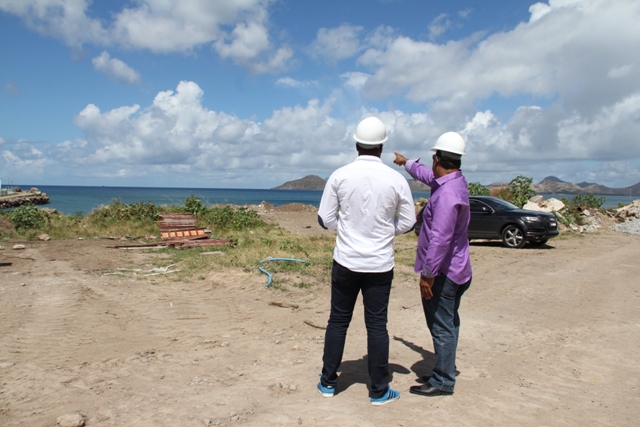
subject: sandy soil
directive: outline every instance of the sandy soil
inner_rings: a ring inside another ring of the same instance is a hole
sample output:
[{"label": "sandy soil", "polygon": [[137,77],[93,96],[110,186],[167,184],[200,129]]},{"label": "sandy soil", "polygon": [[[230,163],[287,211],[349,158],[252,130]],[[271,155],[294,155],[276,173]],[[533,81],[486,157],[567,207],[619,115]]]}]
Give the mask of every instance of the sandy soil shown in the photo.
[{"label": "sandy soil", "polygon": [[[183,283],[166,276],[141,277],[157,263],[162,254],[106,248],[105,240],[28,242],[24,251],[11,250],[12,242],[3,242],[0,254],[0,426],[56,426],[59,415],[81,413],[89,426],[425,426],[636,426],[640,415],[640,295],[638,288],[640,237],[605,230],[593,235],[554,239],[544,248],[509,250],[496,243],[472,243],[473,282],[461,305],[462,327],[458,360],[459,378],[453,397],[425,398],[407,393],[419,375],[429,373],[433,362],[432,344],[421,310],[415,277],[408,266],[397,267],[390,307],[392,385],[403,393],[400,401],[373,408],[367,398],[366,341],[361,306],[356,313],[348,338],[337,396],[326,400],[316,392],[324,332],[308,324],[326,325],[329,307],[329,283],[291,294],[266,287],[264,274],[214,270],[201,279]],[[316,225],[314,209],[267,210],[262,215],[291,231],[304,234],[325,233]],[[397,250],[413,251],[415,243],[410,238],[397,245]],[[120,275],[108,274],[119,268],[144,270]],[[274,301],[298,305],[297,309],[269,305]]]}]

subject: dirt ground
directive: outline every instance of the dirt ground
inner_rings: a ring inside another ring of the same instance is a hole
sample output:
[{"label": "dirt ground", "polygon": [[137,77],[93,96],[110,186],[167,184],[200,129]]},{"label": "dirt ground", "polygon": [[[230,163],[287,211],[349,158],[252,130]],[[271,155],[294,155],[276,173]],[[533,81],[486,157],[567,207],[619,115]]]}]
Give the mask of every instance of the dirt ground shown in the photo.
[{"label": "dirt ground", "polygon": [[[56,426],[59,415],[81,413],[88,426],[531,426],[637,426],[640,418],[640,237],[618,233],[605,228],[597,234],[554,239],[542,248],[506,249],[498,243],[472,243],[473,282],[461,305],[462,324],[457,365],[460,372],[454,396],[429,398],[408,394],[417,377],[429,373],[434,360],[431,341],[422,313],[416,279],[409,266],[398,266],[390,303],[389,325],[392,386],[403,393],[399,401],[380,407],[370,406],[367,393],[366,340],[361,306],[357,308],[348,337],[337,394],[333,399],[322,398],[315,389],[320,370],[323,334],[329,312],[329,284],[291,293],[264,287],[266,276],[258,272],[212,271],[199,280],[180,282],[167,275],[148,276],[163,254],[106,248],[113,242],[94,240],[26,242],[25,250],[12,250],[13,242],[0,242],[0,317],[0,426]],[[263,217],[293,232],[305,234],[328,233],[317,226],[315,209],[264,209]],[[413,251],[415,242],[409,238],[397,244],[397,250]],[[299,306],[286,308],[269,304],[275,301]],[[110,274],[120,268],[131,269],[124,275]]]}]

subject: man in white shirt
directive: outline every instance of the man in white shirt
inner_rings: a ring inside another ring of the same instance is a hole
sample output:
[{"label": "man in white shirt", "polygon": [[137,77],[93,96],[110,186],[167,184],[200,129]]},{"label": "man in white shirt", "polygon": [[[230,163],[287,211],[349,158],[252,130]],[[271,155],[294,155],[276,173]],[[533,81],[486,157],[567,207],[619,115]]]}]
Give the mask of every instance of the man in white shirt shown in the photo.
[{"label": "man in white shirt", "polygon": [[318,221],[323,228],[337,231],[337,235],[333,258],[332,276],[331,311],[326,332],[321,380],[316,387],[324,397],[333,397],[338,380],[337,372],[341,363],[347,332],[358,295],[362,291],[368,345],[368,369],[371,381],[369,396],[372,405],[382,405],[398,399],[401,393],[389,387],[387,312],[394,267],[393,237],[411,230],[415,222],[415,213],[412,195],[407,181],[401,174],[382,163],[380,157],[384,143],[387,139],[385,126],[377,117],[368,117],[360,122],[354,135],[358,156],[355,161],[335,171],[326,183],[318,213]]}]

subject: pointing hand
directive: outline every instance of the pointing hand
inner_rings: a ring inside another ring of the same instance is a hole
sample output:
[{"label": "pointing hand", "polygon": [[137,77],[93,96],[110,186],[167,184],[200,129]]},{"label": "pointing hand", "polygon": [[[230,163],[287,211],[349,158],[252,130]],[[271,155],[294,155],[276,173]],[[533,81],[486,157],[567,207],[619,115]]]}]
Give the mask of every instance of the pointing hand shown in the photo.
[{"label": "pointing hand", "polygon": [[404,166],[406,164],[407,160],[402,154],[395,152],[394,153],[396,157],[394,161],[393,161],[396,165],[400,166]]}]

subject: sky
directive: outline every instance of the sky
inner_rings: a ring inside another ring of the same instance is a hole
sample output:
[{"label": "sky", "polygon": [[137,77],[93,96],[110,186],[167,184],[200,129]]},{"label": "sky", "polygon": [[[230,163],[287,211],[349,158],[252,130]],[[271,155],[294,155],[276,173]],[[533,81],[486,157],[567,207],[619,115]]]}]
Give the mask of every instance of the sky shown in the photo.
[{"label": "sky", "polygon": [[550,175],[573,183],[590,182],[620,189],[640,182],[640,3],[636,0],[357,0],[109,0],[0,0],[0,178],[4,184],[212,188],[269,188],[309,175],[327,177],[336,169],[356,159],[353,134],[360,119],[376,115],[386,124],[388,137],[381,160],[393,168],[394,150],[409,158],[430,157],[430,149],[442,132],[457,131],[465,138],[468,150],[461,167],[468,181],[486,185],[526,175],[536,183]]}]

